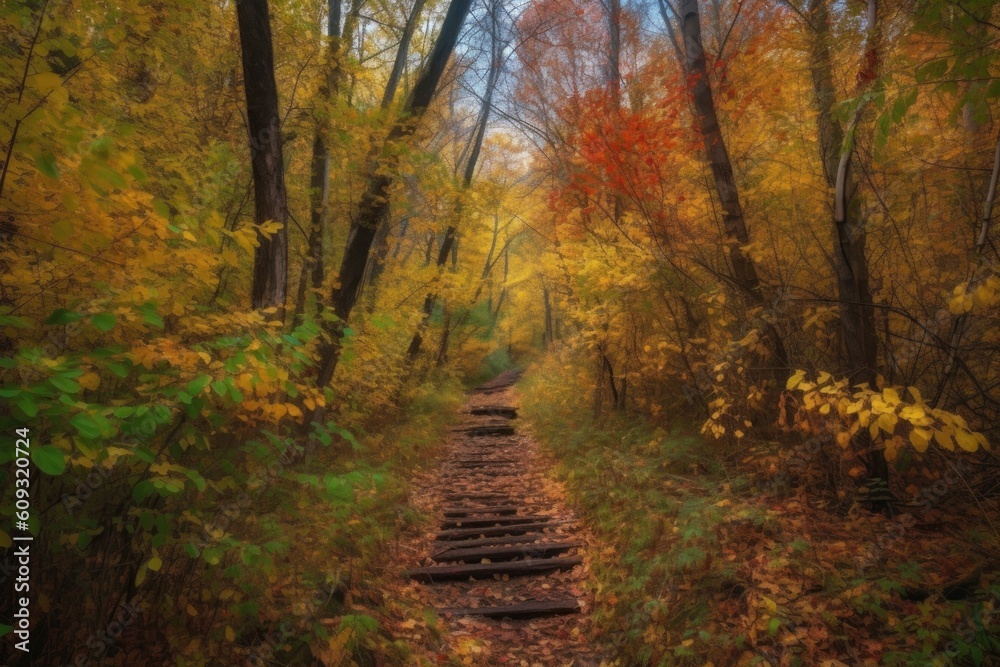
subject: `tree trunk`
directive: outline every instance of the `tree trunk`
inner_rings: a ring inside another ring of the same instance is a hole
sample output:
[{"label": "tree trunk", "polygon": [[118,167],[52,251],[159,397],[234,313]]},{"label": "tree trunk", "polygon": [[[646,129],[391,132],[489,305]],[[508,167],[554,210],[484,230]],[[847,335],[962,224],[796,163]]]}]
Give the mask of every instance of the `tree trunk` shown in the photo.
[{"label": "tree trunk", "polygon": [[[350,42],[345,44],[344,35],[350,39],[354,32],[362,5],[361,0],[353,0],[341,33],[341,0],[329,0],[328,23],[327,29],[328,39],[325,68],[326,72],[317,95],[318,103],[310,169],[310,223],[307,256],[301,267],[295,309],[295,322],[299,324],[304,313],[308,289],[321,290],[325,277],[324,250],[324,226],[326,218],[330,179],[329,169],[330,155],[328,143],[331,125],[331,114],[328,107],[340,94],[344,79],[343,62],[350,47]],[[317,298],[316,311],[320,311],[321,303]]]},{"label": "tree trunk", "polygon": [[550,294],[547,286],[543,284],[544,327],[543,334],[543,348],[548,349],[554,341],[554,336],[553,321]]},{"label": "tree trunk", "polygon": [[[389,78],[386,85],[381,104],[381,108],[385,110],[389,108],[394,100],[398,89],[399,82],[404,71],[409,53],[409,49],[416,26],[426,0],[416,0],[407,19]],[[378,234],[375,241],[375,251],[369,262],[363,284],[371,289],[371,295],[368,301],[369,312],[374,309],[376,302],[376,284],[384,269],[388,251],[388,240],[389,236],[387,232]]]},{"label": "tree trunk", "polygon": [[283,320],[287,293],[287,207],[283,168],[281,133],[267,0],[242,0],[236,4],[240,36],[255,198],[255,221],[258,225],[271,220],[280,223],[282,227],[269,237],[258,233],[259,245],[255,251],[252,291],[252,304],[255,309],[276,308],[278,318]]},{"label": "tree trunk", "polygon": [[621,70],[620,65],[621,43],[621,0],[605,0],[605,6],[608,31],[608,48],[605,78],[615,109],[620,105]]},{"label": "tree trunk", "polygon": [[722,135],[714,103],[702,41],[698,0],[682,0],[680,12],[681,26],[685,55],[685,66],[690,94],[708,160],[723,213],[724,231],[735,283],[760,301],[760,282],[752,260],[744,254],[742,247],[750,242],[735,177],[727,146]]},{"label": "tree trunk", "polygon": [[[749,235],[741,205],[733,167],[717,116],[702,41],[698,0],[682,0],[680,12],[681,31],[684,47],[684,68],[687,76],[690,95],[723,214],[725,241],[732,270],[732,279],[755,303],[763,305],[765,301],[753,261],[743,252],[742,247],[749,243]],[[781,336],[772,322],[763,318],[764,337],[768,339],[770,351],[776,362],[773,374],[776,384],[780,386],[789,363]],[[674,33],[664,8],[663,14],[672,38]]]},{"label": "tree trunk", "polygon": [[[873,300],[868,281],[868,263],[865,249],[866,233],[852,165],[854,149],[853,139],[844,144],[848,131],[853,138],[863,109],[860,105],[850,120],[850,127],[845,130],[834,116],[835,95],[830,48],[830,18],[827,0],[810,0],[808,7],[812,28],[810,43],[810,65],[817,116],[820,155],[827,183],[835,192],[833,221],[836,233],[834,259],[844,351],[844,369],[853,384],[866,383],[874,389],[877,376],[877,335]],[[874,449],[866,430],[861,428],[855,446],[862,454],[869,484],[885,486],[890,478],[883,450]],[[877,77],[880,57],[877,18],[875,0],[870,0],[868,34],[862,68],[857,79],[862,87]],[[888,502],[877,502],[879,509],[888,510]]]},{"label": "tree trunk", "polygon": [[317,385],[324,388],[331,381],[340,355],[343,332],[351,312],[360,295],[360,289],[374,238],[378,227],[388,215],[390,204],[390,190],[395,181],[395,169],[399,159],[391,145],[413,135],[417,125],[433,98],[456,43],[462,26],[470,8],[471,0],[452,0],[432,52],[407,101],[400,116],[391,129],[370,173],[367,187],[359,205],[357,217],[349,232],[337,284],[333,291],[331,301],[337,321],[327,329],[330,339],[321,350]]},{"label": "tree trunk", "polygon": [[408,58],[410,44],[426,0],[416,0],[407,19],[391,72],[386,86],[381,104],[381,109],[387,109],[392,103],[395,97],[398,86]]},{"label": "tree trunk", "polygon": [[451,328],[451,311],[445,306],[444,313],[444,317],[441,340],[436,360],[436,364],[439,368],[447,362]]},{"label": "tree trunk", "polygon": [[[453,213],[453,219],[459,220],[463,211],[463,195],[471,187],[486,131],[492,103],[492,99],[499,76],[499,72],[502,56],[498,31],[498,3],[494,1],[491,5],[492,18],[491,47],[491,64],[478,125],[471,146],[471,151],[466,163],[462,183],[462,193]],[[419,354],[422,345],[423,337],[434,309],[437,298],[436,291],[430,291],[425,298],[422,318],[407,350],[407,358],[412,362]],[[438,271],[442,270],[457,242],[457,229],[454,223],[447,227],[437,260]],[[457,253],[452,260],[457,263]]]}]

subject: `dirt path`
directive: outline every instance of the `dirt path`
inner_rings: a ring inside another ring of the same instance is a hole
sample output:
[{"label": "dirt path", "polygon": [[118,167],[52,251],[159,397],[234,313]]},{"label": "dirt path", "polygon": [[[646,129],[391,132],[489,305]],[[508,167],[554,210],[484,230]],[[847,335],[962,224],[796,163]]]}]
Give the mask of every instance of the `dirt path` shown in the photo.
[{"label": "dirt path", "polygon": [[444,618],[453,654],[474,665],[570,665],[588,667],[603,663],[590,638],[589,597],[584,584],[587,577],[587,536],[561,500],[562,489],[545,475],[533,441],[518,428],[516,395],[512,387],[518,374],[509,372],[474,390],[463,411],[465,419],[450,434],[447,453],[440,469],[420,484],[413,498],[415,505],[436,516],[436,531],[425,536],[418,547],[420,554],[407,574],[416,584],[421,601]]}]

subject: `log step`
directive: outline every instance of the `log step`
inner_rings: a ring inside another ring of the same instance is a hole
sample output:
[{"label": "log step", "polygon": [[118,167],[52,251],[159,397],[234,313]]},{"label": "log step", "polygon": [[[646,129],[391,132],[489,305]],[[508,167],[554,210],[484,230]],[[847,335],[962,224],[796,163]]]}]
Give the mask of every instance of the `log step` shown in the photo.
[{"label": "log step", "polygon": [[496,505],[492,506],[466,507],[450,507],[443,510],[444,517],[461,517],[476,514],[512,515],[517,513],[519,506],[511,505]]},{"label": "log step", "polygon": [[519,474],[519,469],[515,467],[496,467],[494,468],[456,468],[448,472],[441,474],[440,479],[443,482],[459,483],[466,482],[472,482],[480,484],[487,484],[495,481],[500,477],[517,477]]},{"label": "log step", "polygon": [[578,613],[582,610],[578,601],[574,599],[566,599],[564,600],[528,601],[506,606],[493,606],[469,608],[450,608],[437,610],[439,614],[448,614],[458,616],[480,616],[493,619],[499,619],[508,618],[513,620]]},{"label": "log step", "polygon": [[509,494],[495,493],[472,493],[457,492],[444,495],[445,499],[453,502],[470,500],[475,501],[503,501],[512,500]]},{"label": "log step", "polygon": [[543,559],[555,557],[572,549],[583,545],[579,542],[537,542],[527,544],[507,546],[454,549],[435,556],[433,560],[438,563],[453,562],[479,563],[484,559],[494,562],[507,561],[520,558]]},{"label": "log step", "polygon": [[472,437],[500,436],[513,435],[516,429],[511,425],[493,425],[491,426],[475,426],[456,429],[451,430],[455,433],[463,433]]},{"label": "log step", "polygon": [[489,493],[491,492],[482,493],[470,491],[452,491],[454,492],[444,494],[445,500],[464,500],[470,498],[477,500],[496,500],[500,499],[507,500],[511,499],[509,493]]},{"label": "log step", "polygon": [[441,526],[442,529],[456,528],[467,528],[497,526],[504,526],[524,524],[531,524],[549,520],[552,517],[545,515],[536,515],[514,516],[506,515],[508,516],[484,516],[458,517],[442,521]]},{"label": "log step", "polygon": [[517,418],[517,414],[518,408],[507,406],[481,406],[483,407],[472,408],[469,413],[475,416],[491,416],[509,419],[513,419]]},{"label": "log step", "polygon": [[516,469],[515,465],[511,463],[498,463],[491,461],[484,461],[477,463],[462,463],[452,466],[456,469],[461,470],[503,470]]},{"label": "log step", "polygon": [[425,583],[433,583],[439,581],[477,579],[492,578],[496,575],[521,576],[543,574],[570,569],[582,563],[582,557],[566,557],[495,563],[434,566],[407,570],[406,575],[412,579]]},{"label": "log step", "polygon": [[522,535],[530,533],[541,533],[547,528],[557,525],[550,522],[502,526],[494,526],[479,528],[462,528],[440,531],[434,535],[437,541],[448,541],[507,535]]},{"label": "log step", "polygon": [[524,535],[494,537],[463,540],[459,540],[448,542],[439,550],[430,557],[433,561],[439,556],[453,550],[477,547],[516,544],[522,544],[536,542],[545,536],[542,534],[526,534]]},{"label": "log step", "polygon": [[514,385],[520,377],[520,372],[509,374],[502,374],[490,381],[477,386],[472,389],[470,393],[478,393],[487,394],[502,391]]}]

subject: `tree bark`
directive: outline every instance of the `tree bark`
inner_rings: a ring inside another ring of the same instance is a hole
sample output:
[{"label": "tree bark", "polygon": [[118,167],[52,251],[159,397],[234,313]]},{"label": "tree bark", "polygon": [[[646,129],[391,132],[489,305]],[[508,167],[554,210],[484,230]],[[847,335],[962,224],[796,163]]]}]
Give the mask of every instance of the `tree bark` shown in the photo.
[{"label": "tree bark", "polygon": [[381,109],[387,109],[394,100],[398,86],[408,58],[410,44],[426,0],[416,0],[407,19],[391,72],[385,89],[381,104]]},{"label": "tree bark", "polygon": [[390,206],[390,190],[396,179],[397,154],[391,149],[392,145],[413,135],[420,120],[433,98],[456,43],[462,26],[471,6],[471,0],[452,0],[431,54],[403,107],[400,118],[395,122],[375,160],[375,168],[371,170],[366,189],[359,204],[357,217],[349,232],[344,255],[331,299],[336,321],[326,329],[330,339],[321,349],[317,385],[324,388],[331,381],[340,356],[343,333],[351,312],[359,297],[363,277],[377,229],[387,216]]},{"label": "tree bark", "polygon": [[237,3],[237,10],[241,47],[255,199],[255,221],[258,225],[271,220],[280,223],[282,227],[269,237],[258,233],[259,246],[255,250],[252,290],[252,304],[255,309],[276,308],[278,317],[283,320],[287,293],[287,270],[288,256],[287,233],[287,205],[284,178],[281,133],[268,7],[267,0],[242,0]]},{"label": "tree bark", "polygon": [[621,89],[621,69],[620,65],[621,43],[621,0],[604,0],[608,32],[608,47],[605,77],[605,81],[615,109],[620,105]]},{"label": "tree bark", "polygon": [[[499,9],[497,1],[491,4],[491,63],[480,115],[463,174],[462,193],[453,213],[453,220],[460,219],[464,206],[462,197],[471,186],[484,140],[494,93],[499,76],[502,59],[502,52],[497,13]],[[411,363],[419,355],[424,335],[437,300],[437,293],[431,290],[425,298],[422,318],[407,350],[407,357]],[[457,242],[457,229],[454,222],[447,227],[437,259],[438,271],[442,270]],[[442,349],[447,348],[447,337],[445,337]],[[439,352],[438,358],[439,362],[445,356]],[[457,263],[457,255],[452,259]]]},{"label": "tree bark", "polygon": [[[843,339],[844,369],[852,384],[866,383],[875,389],[877,375],[877,333],[873,300],[869,284],[865,225],[853,169],[854,149],[853,136],[864,110],[861,103],[844,129],[833,114],[836,98],[833,81],[830,48],[831,33],[828,0],[810,0],[808,9],[812,30],[810,41],[810,69],[814,90],[820,154],[826,180],[835,193],[833,222],[835,230],[834,268],[837,280],[840,318]],[[858,74],[859,92],[864,92],[870,82],[877,78],[880,64],[880,49],[876,0],[869,0],[868,32],[861,69]],[[855,447],[862,452],[869,484],[888,484],[889,472],[883,451],[874,448],[865,429],[861,429]],[[877,502],[879,509],[888,510],[889,502]]]},{"label": "tree bark", "polygon": [[[426,0],[415,0],[414,4],[408,17],[395,57],[393,67],[386,85],[380,107],[384,110],[389,109],[395,99],[401,77],[404,71],[409,54],[409,50],[413,35]],[[376,304],[377,282],[384,269],[387,257],[389,236],[388,230],[384,224],[374,241],[375,250],[369,262],[363,282],[363,286],[367,286],[371,292],[368,301],[368,311],[374,310]]]},{"label": "tree bark", "polygon": [[[687,76],[689,91],[718,197],[723,211],[724,240],[732,269],[732,280],[757,304],[763,305],[765,301],[756,269],[752,260],[741,248],[749,243],[749,236],[730,157],[717,116],[703,47],[698,0],[682,0],[680,7],[680,20],[685,59],[683,65]],[[781,336],[772,322],[763,318],[764,334],[776,363],[773,374],[778,386],[782,383],[788,360]],[[674,34],[666,10],[660,5],[673,41]]]},{"label": "tree bark", "polygon": [[690,94],[714,182],[723,212],[725,238],[733,271],[733,279],[738,285],[760,301],[760,282],[753,261],[743,253],[742,246],[749,244],[749,236],[739,197],[739,193],[729,153],[721,131],[714,103],[702,40],[698,0],[682,0],[680,12],[681,26],[685,55],[685,66]]},{"label": "tree bark", "polygon": [[[344,79],[344,60],[350,47],[349,42],[345,44],[344,35],[349,39],[354,32],[362,5],[361,0],[353,0],[341,32],[341,0],[329,0],[327,35],[328,39],[325,68],[326,72],[317,95],[318,105],[315,121],[315,129],[310,167],[310,223],[307,255],[300,270],[295,311],[295,322],[299,324],[304,313],[308,289],[321,290],[325,279],[324,246],[324,226],[326,222],[330,180],[329,167],[330,161],[329,138],[331,126],[331,116],[328,105],[340,95]],[[317,298],[316,313],[321,309],[321,303]]]}]

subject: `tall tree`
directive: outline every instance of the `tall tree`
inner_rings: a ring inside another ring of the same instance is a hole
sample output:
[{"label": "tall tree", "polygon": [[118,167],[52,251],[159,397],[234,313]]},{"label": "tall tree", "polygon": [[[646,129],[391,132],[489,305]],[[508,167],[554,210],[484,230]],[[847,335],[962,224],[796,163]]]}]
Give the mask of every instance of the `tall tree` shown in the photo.
[{"label": "tall tree", "polygon": [[[388,110],[395,100],[400,82],[405,69],[413,36],[426,0],[415,0],[403,29],[392,68],[383,93],[381,109]],[[369,287],[369,307],[374,308],[376,301],[375,295],[378,279],[383,272],[389,251],[390,225],[382,225],[375,241],[376,247],[367,267],[363,285]],[[399,225],[400,239],[405,235],[408,225],[405,219]]]},{"label": "tall tree", "polygon": [[698,0],[682,0],[679,9],[680,24],[684,47],[685,67],[691,99],[716,190],[723,212],[724,229],[733,279],[736,284],[759,300],[760,281],[753,261],[741,250],[750,240],[729,151],[721,130],[715,106],[703,45]]},{"label": "tall tree", "polygon": [[425,0],[415,0],[405,24],[391,72],[386,85],[381,103],[381,109],[388,109],[392,104],[396,96],[397,90],[408,58],[411,41],[425,4]]},{"label": "tall tree", "polygon": [[[304,312],[307,294],[310,287],[315,291],[321,289],[325,278],[324,243],[324,227],[326,219],[330,185],[330,153],[329,138],[332,114],[330,106],[340,94],[345,78],[345,62],[350,46],[350,39],[356,28],[363,0],[352,0],[348,14],[341,28],[341,0],[329,0],[328,8],[326,61],[324,65],[325,71],[317,96],[315,126],[310,165],[310,223],[306,258],[301,267],[296,299],[295,314],[297,322]],[[317,311],[322,303],[317,299]]]},{"label": "tall tree", "polygon": [[[452,222],[447,226],[439,251],[436,263],[438,270],[442,271],[449,257],[456,250],[457,236],[457,224],[464,212],[464,199],[472,184],[488,126],[494,95],[504,62],[504,54],[508,41],[501,38],[500,14],[502,7],[500,0],[491,0],[488,5],[487,30],[489,34],[489,68],[479,116],[470,144],[462,179],[462,189],[452,215]],[[412,361],[419,355],[424,335],[438,298],[437,292],[432,290],[425,297],[422,318],[407,350],[407,357]],[[446,343],[442,343],[442,348],[446,348]]]},{"label": "tall tree", "polygon": [[287,239],[287,207],[282,150],[282,141],[269,14],[267,0],[242,0],[236,3],[241,46],[244,86],[247,105],[247,128],[249,133],[255,202],[255,222],[259,225],[272,221],[280,224],[280,228],[270,234],[258,232],[258,246],[255,251],[252,290],[252,306],[257,309],[276,308],[279,319],[283,319],[287,294],[288,248]]},{"label": "tall tree", "polygon": [[608,32],[608,38],[607,61],[605,67],[605,79],[608,86],[610,95],[615,103],[620,102],[621,69],[621,25],[622,13],[621,0],[603,0]]},{"label": "tall tree", "polygon": [[[659,0],[661,12],[678,57],[682,57],[682,69],[686,75],[689,94],[717,195],[723,212],[724,239],[732,271],[729,279],[757,305],[763,305],[765,301],[755,263],[742,249],[751,242],[732,163],[718,118],[703,43],[698,0],[681,0],[679,9],[674,9],[668,0]],[[781,336],[772,322],[765,318],[762,325],[771,353],[776,361],[774,374],[777,379],[788,366],[787,356]],[[678,18],[683,49],[678,43],[677,36],[667,12],[668,7]]]},{"label": "tall tree", "polygon": [[390,191],[397,178],[396,171],[399,156],[392,146],[413,136],[420,120],[433,99],[471,5],[471,0],[452,0],[432,51],[407,100],[374,161],[374,167],[369,173],[367,186],[359,204],[356,217],[350,228],[336,286],[331,296],[332,307],[337,320],[328,327],[329,340],[321,349],[317,385],[324,388],[331,380],[339,360],[344,329],[361,292],[361,288],[371,248],[379,227],[387,217],[390,206]]},{"label": "tall tree", "polygon": [[[828,0],[810,0],[807,9],[810,28],[809,66],[814,90],[820,155],[827,184],[834,191],[833,216],[836,246],[832,255],[836,275],[844,358],[843,369],[854,384],[866,383],[874,388],[877,375],[877,334],[866,247],[866,225],[855,175],[855,135],[865,107],[860,100],[845,129],[833,111],[836,100],[831,53],[831,21]],[[881,58],[881,37],[876,0],[868,0],[867,31],[862,61],[857,77],[859,96],[868,91],[878,77]],[[862,452],[869,481],[873,484],[888,483],[888,466],[883,453],[873,447],[866,430],[860,429],[855,447]]]}]

